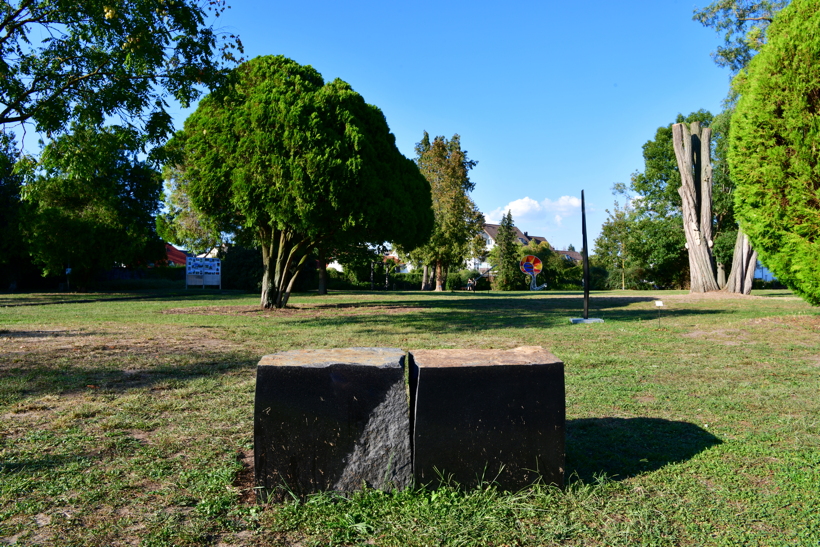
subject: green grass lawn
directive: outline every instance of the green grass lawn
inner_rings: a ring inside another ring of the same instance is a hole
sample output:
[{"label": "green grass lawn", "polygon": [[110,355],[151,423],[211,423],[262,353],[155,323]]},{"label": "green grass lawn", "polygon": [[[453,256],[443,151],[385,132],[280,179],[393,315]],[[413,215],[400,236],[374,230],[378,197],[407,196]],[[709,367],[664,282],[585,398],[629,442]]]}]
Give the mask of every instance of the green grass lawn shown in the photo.
[{"label": "green grass lawn", "polygon": [[[750,297],[698,298],[682,292],[593,292],[590,315],[605,319],[603,324],[569,325],[582,309],[581,293],[335,293],[325,297],[296,295],[287,310],[260,312],[255,296],[194,290],[163,293],[0,295],[0,541],[25,545],[517,545],[820,545],[820,313],[786,291],[761,291]],[[328,494],[278,505],[256,506],[252,489],[252,414],[256,363],[262,355],[288,349],[365,346],[421,348],[510,348],[539,344],[563,360],[566,366],[568,487],[563,490],[537,485],[523,492],[501,493],[491,485],[464,492],[452,485],[388,494],[369,490],[346,498]],[[665,301],[659,323],[655,298]]]}]

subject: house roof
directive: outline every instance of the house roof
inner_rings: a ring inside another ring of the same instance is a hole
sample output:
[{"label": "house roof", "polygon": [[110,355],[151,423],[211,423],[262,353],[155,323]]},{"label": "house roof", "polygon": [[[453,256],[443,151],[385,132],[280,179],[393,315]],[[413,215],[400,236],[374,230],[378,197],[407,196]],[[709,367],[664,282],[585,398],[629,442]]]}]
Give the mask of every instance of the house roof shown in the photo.
[{"label": "house roof", "polygon": [[176,265],[180,266],[184,266],[186,263],[188,255],[184,252],[167,243],[165,245],[167,260],[167,264],[171,266]]},{"label": "house roof", "polygon": [[[500,225],[494,224],[484,224],[484,230],[493,241],[497,241],[498,230],[500,229]],[[515,226],[513,226],[516,233],[516,238],[526,240],[524,241],[529,241],[529,237]]]},{"label": "house roof", "polygon": [[583,258],[581,253],[576,251],[560,250],[553,250],[553,252],[572,260],[576,262],[582,262]]},{"label": "house roof", "polygon": [[[545,237],[539,236],[530,236],[527,232],[523,232],[515,226],[513,226],[516,233],[516,239],[520,242],[527,244],[533,241],[540,243],[546,243],[547,241]],[[484,230],[493,241],[497,241],[497,236],[500,225],[494,224],[484,224]]]}]

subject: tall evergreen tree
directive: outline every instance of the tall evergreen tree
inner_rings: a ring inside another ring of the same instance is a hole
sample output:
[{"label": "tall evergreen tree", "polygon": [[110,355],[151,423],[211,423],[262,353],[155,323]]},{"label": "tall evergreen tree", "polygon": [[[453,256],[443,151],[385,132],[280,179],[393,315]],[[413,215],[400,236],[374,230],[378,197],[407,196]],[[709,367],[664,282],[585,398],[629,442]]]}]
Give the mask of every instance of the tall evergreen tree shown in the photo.
[{"label": "tall evergreen tree", "polygon": [[454,135],[449,141],[440,135],[431,142],[429,135],[425,130],[422,140],[416,146],[416,161],[420,171],[430,183],[434,221],[433,233],[427,243],[411,251],[410,258],[434,269],[436,291],[444,291],[448,271],[453,267],[460,267],[472,252],[478,252],[475,239],[483,228],[484,218],[468,194],[473,190],[475,185],[469,178],[469,172],[478,163],[468,158],[467,151],[462,150],[459,135]]},{"label": "tall evergreen tree", "polygon": [[780,12],[768,29],[768,42],[734,81],[740,95],[732,121],[729,157],[732,175],[737,183],[735,198],[736,212],[741,226],[767,266],[777,278],[814,305],[820,305],[820,171],[818,157],[820,146],[820,21],[820,4],[815,0],[792,0],[791,4]]},{"label": "tall evergreen tree", "polygon": [[498,262],[496,266],[495,281],[496,289],[508,291],[516,289],[519,269],[519,246],[516,242],[516,234],[512,214],[509,210],[503,217],[497,235],[496,243]]}]

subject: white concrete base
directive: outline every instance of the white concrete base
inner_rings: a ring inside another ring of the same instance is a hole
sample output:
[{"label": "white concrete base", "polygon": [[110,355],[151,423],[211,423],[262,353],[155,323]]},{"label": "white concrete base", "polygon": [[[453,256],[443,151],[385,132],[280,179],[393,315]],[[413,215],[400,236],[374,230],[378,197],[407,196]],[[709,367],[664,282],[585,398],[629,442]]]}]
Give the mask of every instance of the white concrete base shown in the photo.
[{"label": "white concrete base", "polygon": [[572,324],[585,323],[583,324],[590,323],[603,323],[604,321],[603,319],[597,318],[590,318],[586,319],[580,318],[572,318],[570,320]]}]

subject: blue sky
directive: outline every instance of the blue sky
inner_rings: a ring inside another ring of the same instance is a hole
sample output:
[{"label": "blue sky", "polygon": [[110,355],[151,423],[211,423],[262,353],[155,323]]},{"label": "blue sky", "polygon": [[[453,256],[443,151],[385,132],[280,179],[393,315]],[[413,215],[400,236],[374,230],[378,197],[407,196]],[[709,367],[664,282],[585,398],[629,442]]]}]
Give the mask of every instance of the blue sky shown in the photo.
[{"label": "blue sky", "polygon": [[[477,1],[421,2],[353,0],[345,2],[303,0],[295,2],[236,1],[215,23],[222,32],[240,34],[248,57],[279,53],[317,69],[327,81],[338,77],[350,83],[363,97],[383,110],[401,151],[410,158],[425,129],[431,136],[460,134],[463,146],[478,164],[470,176],[477,186],[471,196],[490,222],[497,222],[509,207],[518,228],[547,238],[556,248],[581,247],[580,194],[585,189],[590,248],[615,199],[610,192],[614,182],[628,182],[632,173],[643,168],[641,147],[660,126],[673,122],[676,115],[703,108],[718,113],[729,86],[729,72],[716,66],[709,55],[721,41],[716,33],[692,20],[692,11],[709,3],[673,0],[558,2],[514,2],[504,7],[498,2]],[[176,122],[181,127],[186,112],[178,112]]]}]

